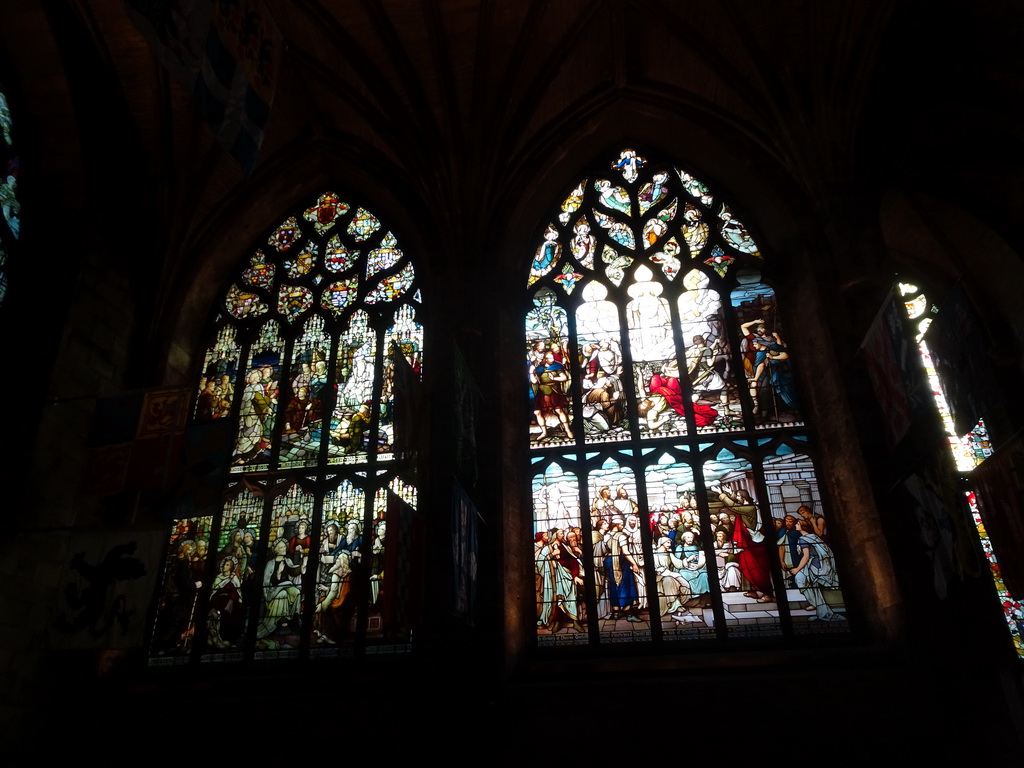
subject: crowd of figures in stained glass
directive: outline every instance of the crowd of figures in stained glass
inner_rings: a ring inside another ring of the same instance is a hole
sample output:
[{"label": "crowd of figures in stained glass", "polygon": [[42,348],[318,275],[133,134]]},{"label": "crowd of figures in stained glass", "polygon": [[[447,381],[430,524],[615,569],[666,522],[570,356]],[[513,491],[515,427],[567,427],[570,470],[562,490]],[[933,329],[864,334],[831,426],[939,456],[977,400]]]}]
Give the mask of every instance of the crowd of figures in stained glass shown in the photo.
[{"label": "crowd of figures in stained glass", "polygon": [[845,610],[808,442],[774,289],[762,277],[762,254],[733,209],[693,175],[628,149],[573,188],[545,226],[526,281],[532,305],[525,318],[526,375],[529,400],[529,444],[533,455],[534,547],[538,639],[543,644],[741,637],[846,631]]},{"label": "crowd of figures in stained glass", "polygon": [[18,182],[20,171],[20,162],[14,139],[13,123],[7,97],[0,85],[0,165],[4,169],[0,178],[0,253],[0,304],[5,299],[7,288],[8,254],[13,244],[20,236],[20,202],[18,198]]},{"label": "crowd of figures in stained glass", "polygon": [[173,521],[150,656],[152,664],[218,661],[298,656],[338,656],[369,645],[394,650],[408,650],[411,633],[404,584],[416,522],[415,454],[410,435],[412,392],[422,370],[423,330],[417,319],[421,300],[414,268],[395,237],[374,214],[329,191],[272,230],[255,248],[224,295],[198,377],[194,416],[195,429],[228,426],[231,449],[223,474],[225,500],[219,514]]}]

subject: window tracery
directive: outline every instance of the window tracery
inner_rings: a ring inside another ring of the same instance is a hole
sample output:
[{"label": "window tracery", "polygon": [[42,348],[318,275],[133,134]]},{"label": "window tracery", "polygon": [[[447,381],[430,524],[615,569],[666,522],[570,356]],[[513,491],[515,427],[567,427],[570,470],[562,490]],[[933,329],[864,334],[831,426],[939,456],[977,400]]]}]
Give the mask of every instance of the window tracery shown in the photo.
[{"label": "window tracery", "polygon": [[408,597],[410,550],[417,524],[416,456],[409,439],[410,389],[423,367],[420,285],[412,261],[380,218],[330,190],[284,220],[255,245],[222,297],[198,378],[193,429],[222,435],[229,456],[220,475],[224,501],[217,514],[173,520],[150,652],[151,665],[295,657],[338,657],[366,648],[408,650],[412,631]]},{"label": "window tracery", "polygon": [[524,319],[530,420],[527,429],[531,458],[537,638],[540,645],[719,640],[848,631],[845,609],[809,440],[791,367],[793,360],[779,316],[776,291],[762,274],[764,256],[739,215],[690,172],[627,149],[572,187],[543,230],[526,279],[531,306]]}]

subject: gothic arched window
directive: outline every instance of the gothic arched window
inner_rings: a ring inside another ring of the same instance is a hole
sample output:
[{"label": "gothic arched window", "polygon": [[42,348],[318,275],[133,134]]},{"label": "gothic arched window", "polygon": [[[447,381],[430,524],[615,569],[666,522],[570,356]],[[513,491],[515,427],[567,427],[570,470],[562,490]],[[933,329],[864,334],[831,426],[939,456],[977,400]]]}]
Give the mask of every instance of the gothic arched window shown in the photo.
[{"label": "gothic arched window", "polygon": [[529,383],[537,637],[540,645],[746,638],[847,631],[845,611],[806,427],[791,367],[795,361],[779,318],[776,292],[763,274],[763,255],[736,213],[719,195],[687,171],[626,149],[579,182],[552,212],[533,259],[527,283],[532,306],[525,318],[525,352]]},{"label": "gothic arched window", "polygon": [[412,262],[386,224],[350,198],[326,192],[281,222],[255,244],[221,299],[199,374],[193,432],[224,445],[222,469],[213,475],[224,495],[215,514],[182,517],[173,522],[150,655],[152,664],[229,659],[345,655],[367,646],[394,651],[408,648],[411,636],[408,593],[410,549],[415,533],[416,481],[408,396],[421,371],[423,348],[419,283]]}]

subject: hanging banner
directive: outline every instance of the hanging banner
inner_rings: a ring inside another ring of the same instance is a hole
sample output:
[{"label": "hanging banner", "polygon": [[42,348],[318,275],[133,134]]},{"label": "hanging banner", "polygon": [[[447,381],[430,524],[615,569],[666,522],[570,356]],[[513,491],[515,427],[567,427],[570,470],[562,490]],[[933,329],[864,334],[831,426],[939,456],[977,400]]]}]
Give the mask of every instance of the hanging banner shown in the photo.
[{"label": "hanging banner", "polygon": [[266,131],[283,49],[283,38],[262,0],[124,0],[128,14],[167,70],[194,98],[199,112],[213,130],[218,140],[239,163],[247,175],[251,173]]},{"label": "hanging banner", "polygon": [[892,449],[905,437],[921,408],[924,398],[928,394],[916,344],[907,329],[904,321],[905,311],[903,304],[894,291],[890,291],[861,345],[860,354],[873,386],[884,425],[887,448]]},{"label": "hanging banner", "polygon": [[84,649],[91,648],[122,649],[144,645],[147,610],[154,587],[156,572],[165,539],[165,532],[161,529],[156,531],[104,532],[79,532],[72,535],[68,550],[69,556],[61,579],[63,600],[52,627],[51,638],[54,647],[66,649]]},{"label": "hanging banner", "polygon": [[930,351],[958,435],[964,435],[974,429],[980,419],[989,413],[998,396],[993,374],[994,369],[988,353],[991,343],[986,337],[963,287],[957,284],[941,304],[941,308],[925,334],[925,341]]}]

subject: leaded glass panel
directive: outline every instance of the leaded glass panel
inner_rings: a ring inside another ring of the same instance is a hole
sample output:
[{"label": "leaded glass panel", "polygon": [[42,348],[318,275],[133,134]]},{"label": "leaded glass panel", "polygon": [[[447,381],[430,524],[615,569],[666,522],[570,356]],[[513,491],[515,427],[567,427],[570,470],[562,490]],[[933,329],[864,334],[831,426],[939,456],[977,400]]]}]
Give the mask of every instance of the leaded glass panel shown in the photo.
[{"label": "leaded glass panel", "polygon": [[410,591],[416,579],[413,553],[419,527],[416,499],[416,394],[425,356],[417,271],[399,236],[371,211],[330,190],[284,217],[255,241],[222,295],[198,378],[194,423],[208,430],[228,427],[229,458],[220,472],[225,499],[218,515],[177,521],[171,538],[150,663],[216,662],[409,650],[413,626]]},{"label": "leaded glass panel", "polygon": [[794,359],[781,326],[775,289],[765,274],[761,251],[741,217],[692,174],[630,149],[576,184],[545,225],[525,282],[531,303],[524,322],[529,404],[528,446],[532,455],[533,533],[538,643],[544,647],[619,643],[710,642],[848,631],[839,573],[824,525],[824,514],[795,380]]}]

